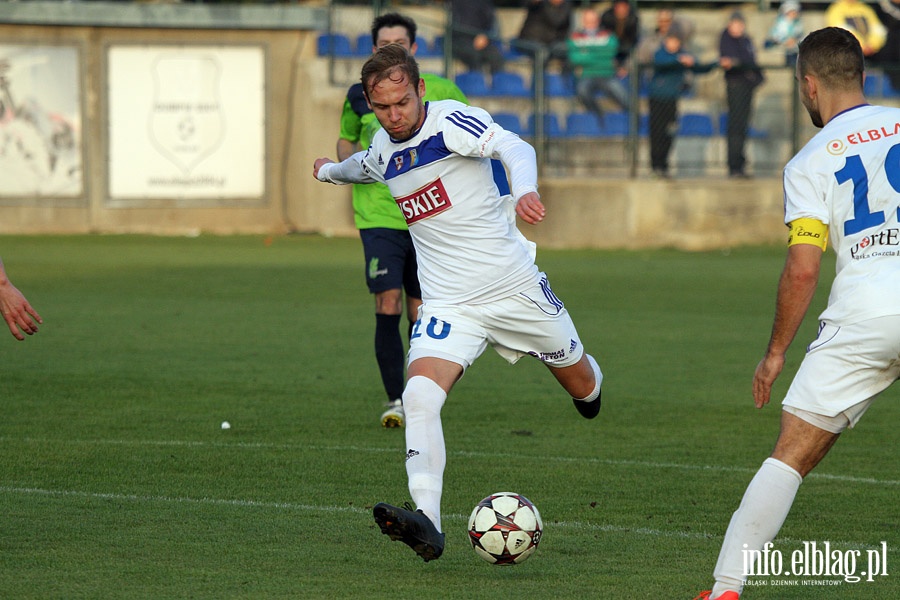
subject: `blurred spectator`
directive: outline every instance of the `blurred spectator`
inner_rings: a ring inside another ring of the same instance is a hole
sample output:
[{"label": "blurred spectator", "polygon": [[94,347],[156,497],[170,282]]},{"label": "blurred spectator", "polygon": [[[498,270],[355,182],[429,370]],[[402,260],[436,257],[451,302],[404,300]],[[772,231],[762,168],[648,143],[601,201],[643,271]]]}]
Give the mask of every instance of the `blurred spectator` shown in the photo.
[{"label": "blurred spectator", "polygon": [[825,26],[839,27],[851,31],[858,40],[866,57],[870,57],[879,51],[884,46],[886,39],[886,30],[873,9],[859,0],[836,0],[828,8],[825,13]]},{"label": "blurred spectator", "polygon": [[720,64],[725,71],[727,105],[728,109],[727,140],[727,158],[730,178],[748,178],[745,169],[746,162],[744,148],[751,116],[754,90],[764,81],[763,73],[757,64],[753,42],[746,34],[746,24],[741,12],[734,12],[720,38]]},{"label": "blurred spectator", "polygon": [[694,24],[687,19],[676,16],[672,10],[664,8],[659,10],[656,16],[656,23],[654,31],[641,35],[637,51],[637,58],[640,64],[649,64],[653,62],[655,54],[662,44],[669,31],[674,28],[680,39],[682,48],[689,51],[689,43],[693,35],[695,28]]},{"label": "blurred spectator", "polygon": [[451,0],[452,40],[452,56],[460,61],[470,70],[483,70],[486,66],[491,75],[504,69],[504,58],[498,45],[499,37],[499,29],[492,0]]},{"label": "blurred spectator", "polygon": [[616,58],[619,47],[619,43],[615,34],[601,26],[599,12],[589,8],[582,11],[582,27],[571,34],[568,41],[569,61],[573,68],[577,69],[576,95],[585,108],[597,115],[602,123],[603,111],[595,95],[601,91],[626,111],[628,104],[627,91],[617,75],[617,62]]},{"label": "blurred spectator", "polygon": [[765,40],[764,47],[769,48],[780,46],[785,50],[785,65],[792,67],[796,64],[799,43],[803,36],[803,31],[800,16],[801,5],[795,0],[787,0],[781,6],[777,17]]},{"label": "blurred spectator", "polygon": [[683,49],[682,36],[677,27],[671,27],[653,56],[653,74],[649,87],[649,107],[650,153],[651,165],[654,175],[664,178],[669,178],[669,155],[677,128],[678,100],[688,85],[688,74],[695,72],[707,72],[716,67],[716,63],[700,65],[695,56]]},{"label": "blurred spectator", "polygon": [[873,58],[873,62],[882,67],[893,89],[900,90],[900,0],[881,0],[875,8],[876,13],[880,21],[887,30],[886,42],[882,48]]},{"label": "blurred spectator", "polygon": [[601,15],[601,26],[616,35],[619,45],[618,53],[616,58],[620,66],[625,66],[632,51],[638,42],[639,32],[639,17],[628,0],[613,0],[613,5]]},{"label": "blurred spectator", "polygon": [[518,40],[525,43],[516,45],[517,50],[534,57],[535,53],[535,46],[543,46],[548,52],[548,60],[557,60],[562,62],[564,72],[567,55],[567,39],[571,30],[573,13],[571,3],[567,0],[530,0],[527,9],[527,14],[519,35]]}]

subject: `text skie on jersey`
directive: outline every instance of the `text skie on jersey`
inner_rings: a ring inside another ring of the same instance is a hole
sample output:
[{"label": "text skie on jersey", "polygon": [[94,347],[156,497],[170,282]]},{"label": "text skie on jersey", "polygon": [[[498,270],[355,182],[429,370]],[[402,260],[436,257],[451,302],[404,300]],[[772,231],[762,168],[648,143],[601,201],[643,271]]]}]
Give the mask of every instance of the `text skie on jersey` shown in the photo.
[{"label": "text skie on jersey", "polygon": [[395,199],[408,225],[424,219],[432,217],[450,208],[452,205],[442,181],[438,179],[426,185],[410,195]]}]

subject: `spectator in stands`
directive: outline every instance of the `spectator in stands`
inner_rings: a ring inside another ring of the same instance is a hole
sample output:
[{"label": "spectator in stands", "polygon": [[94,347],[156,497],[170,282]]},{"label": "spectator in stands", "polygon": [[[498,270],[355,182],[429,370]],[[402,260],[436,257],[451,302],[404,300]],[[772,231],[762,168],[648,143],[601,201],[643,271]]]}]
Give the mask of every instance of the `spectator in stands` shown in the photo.
[{"label": "spectator in stands", "polygon": [[859,0],[835,0],[828,8],[825,13],[825,22],[828,27],[839,27],[849,31],[855,36],[860,43],[865,57],[870,57],[876,54],[885,45],[886,37],[886,30],[873,9]]},{"label": "spectator in stands", "polygon": [[881,50],[872,57],[872,62],[881,66],[893,89],[900,90],[900,0],[881,0],[875,7],[875,11],[880,21],[886,29],[887,33],[885,43]]},{"label": "spectator in stands", "polygon": [[727,136],[727,159],[730,177],[745,179],[749,177],[745,171],[746,161],[744,149],[751,116],[754,90],[765,80],[756,60],[755,49],[752,40],[746,33],[746,22],[741,12],[734,12],[720,38],[720,64],[725,71],[726,93],[728,113]]},{"label": "spectator in stands", "polygon": [[616,58],[619,47],[618,39],[615,34],[601,26],[599,13],[589,7],[582,12],[582,27],[571,34],[568,41],[569,63],[577,70],[576,95],[585,108],[597,115],[602,123],[603,111],[595,96],[599,92],[603,92],[624,110],[628,107],[627,91],[618,76],[620,72]]},{"label": "spectator in stands", "polygon": [[802,22],[800,16],[800,4],[795,0],[787,0],[781,6],[777,17],[764,43],[764,48],[783,47],[785,54],[785,65],[792,68],[796,63],[799,43],[803,36]]},{"label": "spectator in stands", "polygon": [[467,69],[481,71],[486,68],[492,75],[503,70],[505,61],[499,46],[499,28],[492,0],[451,0],[452,46],[452,56],[463,63]]},{"label": "spectator in stands", "polygon": [[677,26],[668,27],[667,33],[653,57],[653,74],[649,86],[649,107],[650,151],[651,165],[654,175],[663,178],[669,178],[669,156],[677,127],[678,99],[689,84],[687,77],[692,72],[707,72],[716,67],[718,63],[699,64],[695,56],[683,48],[683,36]]},{"label": "spectator in stands", "polygon": [[541,46],[545,48],[548,54],[547,59],[560,61],[563,66],[563,72],[567,71],[566,65],[567,53],[567,39],[571,30],[573,13],[571,3],[567,0],[529,0],[526,17],[514,46],[519,51],[534,57],[536,53],[536,46]]},{"label": "spectator in stands", "polygon": [[672,28],[676,29],[680,39],[682,48],[689,51],[689,44],[695,29],[694,24],[689,20],[680,16],[676,16],[671,9],[664,8],[659,10],[656,16],[656,24],[654,30],[641,36],[637,51],[638,63],[648,65],[653,63],[655,54]]},{"label": "spectator in stands", "polygon": [[601,15],[601,26],[614,34],[618,40],[619,46],[616,58],[620,67],[627,67],[628,58],[637,44],[639,35],[639,19],[637,13],[632,7],[629,0],[613,0],[613,5]]}]

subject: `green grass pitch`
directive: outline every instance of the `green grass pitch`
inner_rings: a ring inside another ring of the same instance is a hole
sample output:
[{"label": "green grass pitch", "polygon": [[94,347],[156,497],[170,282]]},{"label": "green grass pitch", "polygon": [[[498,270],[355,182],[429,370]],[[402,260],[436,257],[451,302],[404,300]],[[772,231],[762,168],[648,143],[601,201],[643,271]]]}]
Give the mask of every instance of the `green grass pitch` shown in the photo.
[{"label": "green grass pitch", "polygon": [[[365,289],[359,240],[296,236],[280,237],[2,236],[0,250],[10,276],[46,320],[39,334],[20,343],[0,332],[0,598],[252,598],[467,599],[649,598],[688,600],[708,586],[724,530],[751,476],[771,450],[778,428],[779,402],[815,330],[835,266],[828,252],[820,289],[768,408],[758,412],[751,403],[750,378],[768,340],[783,246],[698,253],[673,251],[539,251],[538,260],[605,373],[603,410],[595,422],[582,420],[544,367],[528,359],[510,367],[489,349],[458,384],[442,412],[448,453],[443,505],[447,547],[442,559],[425,564],[407,548],[382,536],[370,518],[373,503],[407,501],[403,433],[378,426],[383,398],[372,349],[373,302]],[[744,593],[747,600],[900,598],[900,480],[894,430],[900,419],[897,388],[891,388],[806,481],[775,545],[787,555],[807,540],[864,553],[887,543],[887,576],[841,585],[781,585],[785,578],[761,577]],[[474,555],[465,536],[466,516],[478,500],[495,491],[517,491],[533,500],[544,517],[545,536],[536,554],[519,567],[491,567]]]}]

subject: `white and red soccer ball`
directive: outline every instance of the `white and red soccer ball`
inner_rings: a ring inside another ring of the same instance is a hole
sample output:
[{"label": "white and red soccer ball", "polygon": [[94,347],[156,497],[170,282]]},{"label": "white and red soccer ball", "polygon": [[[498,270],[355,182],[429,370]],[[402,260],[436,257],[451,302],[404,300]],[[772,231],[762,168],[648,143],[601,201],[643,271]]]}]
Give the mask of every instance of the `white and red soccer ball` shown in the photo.
[{"label": "white and red soccer ball", "polygon": [[469,539],[477,555],[491,564],[508,565],[521,563],[534,553],[541,539],[543,526],[540,515],[536,507],[524,496],[510,492],[502,492],[489,495],[477,504],[470,516],[468,524]]}]

